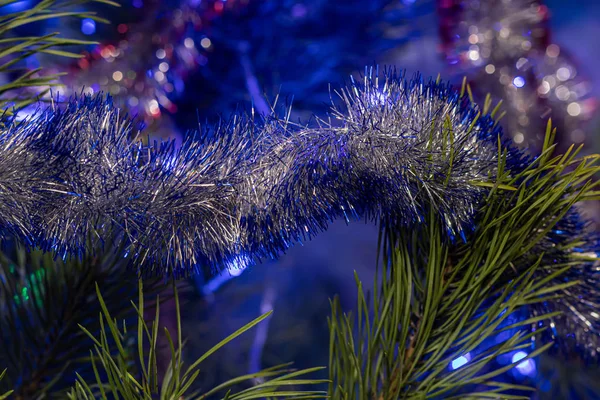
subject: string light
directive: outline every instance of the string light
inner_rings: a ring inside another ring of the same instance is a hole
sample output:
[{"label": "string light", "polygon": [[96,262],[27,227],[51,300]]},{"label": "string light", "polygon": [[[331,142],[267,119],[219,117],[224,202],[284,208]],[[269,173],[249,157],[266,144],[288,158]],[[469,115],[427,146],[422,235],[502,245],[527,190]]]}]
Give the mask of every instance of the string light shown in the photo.
[{"label": "string light", "polygon": [[159,65],[159,70],[162,72],[167,72],[169,69],[169,64],[165,62],[161,62]]},{"label": "string light", "polygon": [[471,360],[471,356],[469,352],[465,355],[457,358],[451,362],[451,370],[455,370],[465,365]]},{"label": "string light", "polygon": [[194,41],[193,39],[188,37],[184,41],[184,46],[189,49],[195,48],[194,47]]},{"label": "string light", "polygon": [[519,76],[518,76],[514,78],[513,81],[514,86],[518,88],[522,88],[525,84],[525,81],[523,77]]},{"label": "string light", "polygon": [[208,49],[211,45],[211,40],[208,38],[203,38],[200,43],[203,48]]},{"label": "string light", "polygon": [[93,19],[87,18],[86,18],[81,21],[81,32],[85,34],[86,35],[91,35],[95,33],[96,29],[96,23]]},{"label": "string light", "polygon": [[568,114],[572,116],[576,116],[580,115],[581,111],[581,107],[578,103],[574,102],[568,105],[567,110]]},{"label": "string light", "polygon": [[[528,359],[516,365],[516,371],[522,375],[530,376],[534,376],[536,372],[536,367],[535,363],[532,359]],[[512,356],[511,361],[512,363],[516,363],[526,358],[529,355],[523,351],[518,351]]]}]

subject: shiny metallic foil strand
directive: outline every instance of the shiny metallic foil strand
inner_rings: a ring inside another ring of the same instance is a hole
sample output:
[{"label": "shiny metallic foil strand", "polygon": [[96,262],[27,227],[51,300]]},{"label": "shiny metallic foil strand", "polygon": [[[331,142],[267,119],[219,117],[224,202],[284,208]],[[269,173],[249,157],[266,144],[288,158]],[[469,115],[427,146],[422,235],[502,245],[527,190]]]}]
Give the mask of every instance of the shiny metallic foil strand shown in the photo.
[{"label": "shiny metallic foil strand", "polygon": [[[420,223],[431,209],[445,225],[450,238],[467,236],[483,190],[471,182],[486,180],[495,173],[499,130],[491,119],[479,116],[479,112],[446,85],[417,78],[409,80],[391,70],[380,77],[369,70],[362,81],[341,90],[330,120],[320,120],[310,126],[294,124],[273,114],[262,118],[239,116],[192,136],[177,149],[172,141],[143,144],[136,138],[131,122],[104,96],[75,97],[66,107],[49,107],[26,122],[2,132],[20,153],[33,155],[19,162],[20,170],[30,172],[36,187],[19,187],[32,196],[22,202],[23,212],[5,206],[5,226],[22,226],[22,236],[34,236],[33,244],[63,256],[80,256],[98,243],[124,246],[136,269],[153,274],[187,274],[200,268],[216,271],[265,257],[275,257],[297,242],[307,239],[324,230],[334,218],[360,218],[405,226]],[[9,159],[10,153],[0,155],[0,160]],[[1,185],[11,185],[10,175]]]},{"label": "shiny metallic foil strand", "polygon": [[318,120],[314,127],[293,126],[284,123],[260,143],[259,156],[252,164],[253,173],[248,175],[247,186],[251,201],[242,207],[242,223],[249,254],[270,257],[275,256],[295,242],[306,240],[325,229],[334,218],[374,220],[397,226],[410,226],[422,222],[431,208],[445,226],[450,238],[465,237],[472,227],[472,219],[483,191],[471,181],[485,181],[494,174],[497,163],[497,141],[500,131],[489,118],[482,116],[447,85],[424,81],[419,77],[409,81],[393,70],[379,76],[375,71],[367,70],[363,80],[352,84],[339,92],[339,101],[335,101],[331,120]]},{"label": "shiny metallic foil strand", "polygon": [[573,352],[587,360],[597,360],[600,355],[600,280],[600,265],[597,261],[600,237],[597,233],[588,233],[587,224],[575,207],[562,219],[532,251],[531,257],[525,257],[521,260],[524,268],[531,264],[538,255],[543,254],[541,267],[537,273],[538,278],[542,279],[564,267],[565,263],[572,263],[567,271],[548,283],[549,286],[570,282],[579,281],[577,285],[562,290],[558,293],[560,297],[549,300],[531,307],[530,313],[534,316],[541,315],[551,312],[561,312],[562,314],[535,325],[534,330],[544,326],[548,328],[541,337],[543,341],[552,340],[556,342],[555,350],[565,357],[572,357]]},{"label": "shiny metallic foil strand", "polygon": [[[54,251],[61,257],[80,256],[102,245],[125,248],[125,255],[131,255],[132,264],[144,273],[161,275],[189,273],[200,266],[211,266],[210,260],[222,260],[222,248],[232,253],[239,235],[239,223],[234,217],[233,184],[247,135],[245,129],[253,129],[254,125],[239,119],[199,133],[176,149],[173,141],[143,145],[135,136],[131,122],[104,96],[74,98],[65,108],[51,107],[5,133],[31,157],[17,165],[26,173],[30,173],[36,187],[21,187],[30,192],[31,201],[22,203],[29,209],[15,216],[19,208],[5,213],[27,228],[35,240],[29,242],[48,251]],[[10,154],[0,153],[0,159],[7,159]],[[0,184],[7,186],[12,182],[8,179]],[[38,164],[48,167],[37,171]]]},{"label": "shiny metallic foil strand", "polygon": [[51,166],[38,158],[36,154],[30,151],[29,145],[44,133],[39,130],[37,122],[30,117],[19,122],[14,116],[5,115],[1,116],[0,127],[0,232],[3,238],[15,235],[28,245],[34,245],[34,232],[32,232],[34,225],[30,212],[45,198],[39,189],[44,179],[53,173]]},{"label": "shiny metallic foil strand", "polygon": [[558,147],[565,148],[572,143],[583,143],[586,139],[586,123],[592,116],[597,107],[597,101],[590,95],[591,87],[565,49],[551,42],[548,25],[549,11],[541,0],[438,0],[438,9],[440,16],[440,33],[443,51],[452,71],[461,77],[466,75],[477,96],[482,97],[489,93],[496,99],[504,101],[503,109],[507,114],[501,122],[516,145],[536,153],[540,151],[543,141],[545,122],[551,117],[558,131]]},{"label": "shiny metallic foil strand", "polygon": [[114,224],[129,204],[129,199],[135,196],[135,167],[130,161],[129,145],[132,128],[130,123],[119,115],[119,110],[114,107],[110,101],[103,98],[82,97],[69,103],[66,107],[52,107],[37,115],[33,123],[39,136],[28,143],[29,150],[38,159],[51,167],[50,173],[40,180],[39,191],[43,197],[30,212],[34,217],[35,231],[38,236],[38,243],[43,249],[55,251],[62,257],[69,255],[82,256],[88,249],[86,245],[88,240],[98,238],[103,241],[107,239]]},{"label": "shiny metallic foil strand", "polygon": [[[147,275],[182,276],[202,270],[211,274],[227,268],[242,267],[258,259],[276,257],[296,243],[313,238],[337,218],[372,220],[393,227],[415,227],[431,211],[445,226],[448,240],[467,240],[486,190],[473,183],[493,179],[496,173],[498,145],[502,132],[495,122],[445,84],[416,77],[408,81],[398,72],[367,69],[364,76],[336,92],[330,119],[318,119],[310,124],[297,124],[275,114],[260,117],[238,116],[192,135],[177,148],[174,141],[142,143],[131,121],[104,95],[74,97],[67,106],[51,106],[21,122],[4,115],[0,137],[0,222],[3,233],[15,235],[31,246],[36,246],[64,257],[79,257],[101,246],[121,249],[134,268]],[[548,322],[559,346],[574,346],[593,358],[599,352],[598,266],[580,257],[595,251],[597,240],[586,234],[579,212],[573,210],[529,253],[515,264],[516,274],[528,268],[543,253],[542,268],[537,272],[539,278],[547,277],[568,261],[577,261],[564,275],[550,283],[579,280],[583,283],[563,291],[563,296],[531,308],[533,316],[549,311],[564,311],[563,315]],[[531,160],[515,149],[510,148],[507,169],[519,173]]]}]

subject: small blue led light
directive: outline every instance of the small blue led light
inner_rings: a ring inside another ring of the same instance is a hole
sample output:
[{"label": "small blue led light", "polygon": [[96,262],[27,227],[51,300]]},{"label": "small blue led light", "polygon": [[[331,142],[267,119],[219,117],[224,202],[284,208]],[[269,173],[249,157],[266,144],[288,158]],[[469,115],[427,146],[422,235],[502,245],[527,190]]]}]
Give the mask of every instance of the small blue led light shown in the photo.
[{"label": "small blue led light", "polygon": [[94,20],[88,18],[81,20],[81,31],[86,35],[91,35],[95,33],[96,29],[96,24]]},{"label": "small blue led light", "polygon": [[525,84],[525,82],[524,78],[520,76],[516,76],[513,80],[513,82],[514,86],[518,88],[522,88]]},{"label": "small blue led light", "polygon": [[202,290],[205,295],[213,294],[220,287],[225,283],[230,280],[241,275],[246,269],[248,265],[248,261],[241,258],[232,262],[231,262],[227,270],[230,273],[223,273],[215,277],[210,281],[203,286]]},{"label": "small blue led light", "polygon": [[459,357],[451,362],[451,367],[454,371],[455,370],[465,365],[469,362],[470,358],[470,354],[468,353],[464,356]]},{"label": "small blue led light", "polygon": [[517,351],[512,357],[511,362],[514,363],[515,363],[527,357],[527,353],[523,351]]},{"label": "small blue led light", "polygon": [[[517,364],[516,369],[519,374],[531,376],[536,374],[536,367],[535,362],[531,359],[529,359]],[[528,354],[523,351],[517,351],[512,357],[511,362],[515,363],[526,358]]]}]

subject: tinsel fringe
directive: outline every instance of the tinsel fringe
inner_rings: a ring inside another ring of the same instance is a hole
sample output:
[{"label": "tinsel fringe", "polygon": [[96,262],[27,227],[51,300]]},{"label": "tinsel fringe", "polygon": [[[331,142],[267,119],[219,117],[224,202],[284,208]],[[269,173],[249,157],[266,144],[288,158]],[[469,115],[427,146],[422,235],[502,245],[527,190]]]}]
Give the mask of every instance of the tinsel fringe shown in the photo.
[{"label": "tinsel fringe", "polygon": [[[503,135],[497,124],[447,85],[417,77],[409,81],[393,70],[382,75],[368,69],[362,82],[353,82],[339,92],[328,120],[317,119],[312,125],[299,125],[273,115],[257,117],[241,115],[190,136],[178,149],[173,142],[143,144],[129,119],[114,106],[110,97],[99,95],[74,97],[65,108],[52,106],[21,122],[5,115],[0,122],[0,230],[6,235],[16,236],[27,245],[65,256],[79,257],[101,245],[120,248],[141,273],[180,276],[203,269],[213,271],[245,265],[257,259],[275,257],[295,243],[307,240],[325,229],[335,218],[374,220],[390,226],[409,227],[422,222],[426,213],[433,211],[446,228],[448,241],[466,240],[484,190],[473,182],[486,181],[496,175],[498,141]],[[582,342],[589,329],[598,332],[597,318],[591,319],[598,307],[597,276],[588,262],[571,270],[565,279],[585,277],[585,284],[571,290],[565,297],[531,312],[568,311],[559,323],[563,337],[573,331]],[[566,217],[548,237],[537,254],[545,250],[548,266],[566,256],[554,250],[583,231],[576,213]],[[508,168],[517,171],[529,162],[518,151],[511,150]],[[599,341],[596,334],[589,347],[594,352]],[[588,303],[581,301],[583,291]]]}]

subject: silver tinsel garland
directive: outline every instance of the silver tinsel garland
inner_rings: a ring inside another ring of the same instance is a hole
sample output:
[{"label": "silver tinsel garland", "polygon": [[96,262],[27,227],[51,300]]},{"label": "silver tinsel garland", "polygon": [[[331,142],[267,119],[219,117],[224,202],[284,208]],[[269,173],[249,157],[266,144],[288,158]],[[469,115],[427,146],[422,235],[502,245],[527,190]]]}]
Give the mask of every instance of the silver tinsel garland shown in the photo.
[{"label": "silver tinsel garland", "polygon": [[[468,239],[484,189],[474,183],[488,181],[496,175],[498,147],[501,131],[489,116],[481,116],[478,109],[446,85],[416,77],[409,81],[392,70],[382,76],[368,69],[362,82],[353,82],[341,91],[328,120],[317,119],[312,125],[299,125],[273,115],[260,117],[240,116],[190,136],[178,149],[173,141],[143,144],[129,119],[104,96],[83,96],[72,100],[65,108],[51,107],[19,123],[12,117],[2,117],[0,135],[0,230],[61,257],[80,257],[101,245],[117,248],[144,274],[180,276],[206,269],[215,272],[228,268],[244,266],[257,259],[276,257],[295,243],[304,241],[325,230],[334,218],[374,220],[391,227],[411,227],[424,221],[427,213],[433,212],[446,229],[448,242]],[[594,357],[599,347],[597,272],[593,264],[582,261],[560,279],[584,279],[584,284],[565,291],[563,298],[533,308],[530,312],[567,311],[550,324],[556,338],[575,337],[576,343]],[[532,253],[533,259],[545,252],[541,279],[556,271],[552,266],[572,257],[560,248],[584,232],[576,212],[565,217]],[[517,173],[528,161],[511,149],[508,168]],[[522,266],[532,265],[525,256]]]},{"label": "silver tinsel garland", "polygon": [[[542,321],[532,329],[534,330],[544,326],[548,328],[544,333],[547,339],[557,342],[558,351],[569,357],[575,350],[586,359],[596,360],[600,354],[600,293],[598,289],[600,282],[600,264],[597,259],[598,248],[600,247],[600,236],[596,233],[591,233],[578,211],[572,208],[542,240],[531,254],[522,261],[523,266],[532,265],[537,257],[543,253],[542,266],[535,274],[540,280],[563,268],[566,262],[572,264],[566,271],[546,284],[550,286],[576,281],[580,283],[559,292],[560,297],[537,304],[530,309],[532,315],[544,315],[554,311],[562,313],[550,319]],[[572,243],[578,243],[577,247],[573,247]]]},{"label": "silver tinsel garland", "polygon": [[64,109],[53,107],[22,123],[5,120],[4,147],[0,159],[7,166],[1,176],[4,229],[20,236],[28,243],[65,255],[80,255],[94,247],[97,241],[124,245],[135,266],[144,272],[185,274],[199,268],[219,269],[265,257],[274,257],[293,244],[326,229],[330,221],[338,217],[371,219],[402,226],[418,223],[432,206],[452,238],[469,231],[481,189],[471,181],[486,181],[496,168],[498,130],[488,117],[480,117],[476,109],[445,85],[419,78],[408,81],[392,71],[383,78],[368,74],[361,84],[354,83],[340,93],[343,105],[335,108],[331,120],[320,120],[312,127],[293,124],[270,115],[263,118],[238,117],[193,136],[176,149],[172,141],[143,145],[134,135],[132,125],[107,98],[101,96],[76,98]]}]

